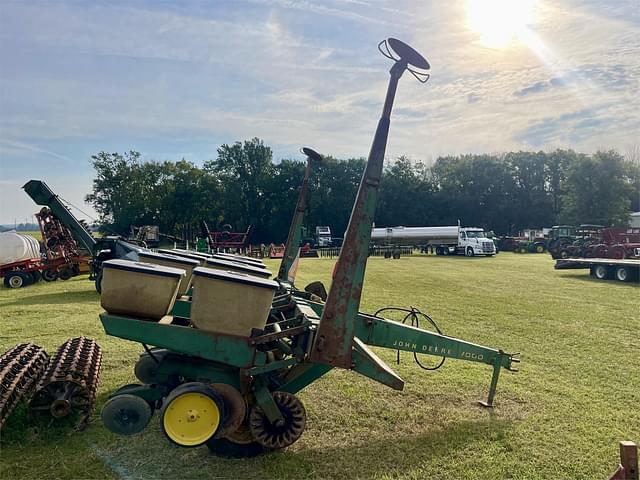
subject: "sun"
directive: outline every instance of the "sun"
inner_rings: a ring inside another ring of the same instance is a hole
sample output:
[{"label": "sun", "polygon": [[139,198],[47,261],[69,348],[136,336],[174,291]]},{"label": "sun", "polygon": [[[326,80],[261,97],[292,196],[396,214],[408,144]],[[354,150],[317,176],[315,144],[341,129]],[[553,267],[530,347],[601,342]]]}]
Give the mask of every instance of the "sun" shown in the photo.
[{"label": "sun", "polygon": [[535,6],[536,0],[467,0],[467,13],[469,28],[480,35],[481,43],[488,48],[504,49],[516,40],[526,42],[528,28],[534,21]]}]

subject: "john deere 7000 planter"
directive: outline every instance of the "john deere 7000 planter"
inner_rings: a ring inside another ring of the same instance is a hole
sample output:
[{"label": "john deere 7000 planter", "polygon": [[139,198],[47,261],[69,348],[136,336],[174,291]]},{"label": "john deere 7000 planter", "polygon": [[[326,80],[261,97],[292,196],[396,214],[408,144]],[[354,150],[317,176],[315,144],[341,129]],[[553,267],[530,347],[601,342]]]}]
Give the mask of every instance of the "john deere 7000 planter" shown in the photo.
[{"label": "john deere 7000 planter", "polygon": [[[175,315],[151,314],[146,319],[126,314],[132,300],[122,299],[122,308],[112,302],[120,293],[140,302],[154,303],[157,292],[147,284],[124,287],[127,275],[153,277],[164,285],[185,273],[179,270],[158,267],[158,271],[148,272],[138,264],[131,266],[122,261],[106,262],[102,296],[107,312],[100,317],[107,334],[144,344],[145,351],[136,365],[135,373],[142,383],[121,387],[105,404],[102,414],[103,423],[113,432],[126,435],[143,431],[156,408],[160,410],[162,428],[169,440],[181,446],[190,447],[207,444],[211,450],[222,454],[251,455],[262,451],[284,448],[295,442],[304,431],[306,420],[305,408],[296,394],[334,368],[351,370],[395,389],[402,390],[405,382],[377,357],[370,347],[379,347],[483,363],[491,366],[493,372],[486,406],[492,406],[501,368],[512,370],[512,363],[519,361],[511,354],[373,315],[360,313],[359,308],[368,254],[368,249],[387,140],[392,107],[399,79],[406,69],[424,83],[428,78],[429,63],[409,46],[395,39],[388,39],[379,45],[379,50],[393,61],[385,103],[353,208],[341,253],[336,266],[328,296],[323,304],[316,295],[295,289],[291,273],[297,251],[309,175],[319,155],[307,148],[308,166],[289,234],[286,251],[276,281],[238,273],[199,267],[193,270],[192,297],[183,296],[174,304],[177,278],[172,298],[162,298],[162,309]],[[419,311],[406,309],[405,319],[419,317]]]}]

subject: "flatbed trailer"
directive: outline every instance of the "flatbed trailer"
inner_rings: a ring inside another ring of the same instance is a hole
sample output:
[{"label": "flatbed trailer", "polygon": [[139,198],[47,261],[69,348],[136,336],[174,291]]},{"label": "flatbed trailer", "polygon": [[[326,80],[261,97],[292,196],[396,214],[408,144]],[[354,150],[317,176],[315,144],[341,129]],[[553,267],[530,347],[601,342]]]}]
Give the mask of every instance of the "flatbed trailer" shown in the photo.
[{"label": "flatbed trailer", "polygon": [[570,258],[566,259],[558,259],[554,268],[558,270],[567,269],[589,269],[592,276],[600,280],[615,279],[619,281],[630,282],[638,282],[640,279],[640,258],[634,259],[615,259],[593,258]]}]

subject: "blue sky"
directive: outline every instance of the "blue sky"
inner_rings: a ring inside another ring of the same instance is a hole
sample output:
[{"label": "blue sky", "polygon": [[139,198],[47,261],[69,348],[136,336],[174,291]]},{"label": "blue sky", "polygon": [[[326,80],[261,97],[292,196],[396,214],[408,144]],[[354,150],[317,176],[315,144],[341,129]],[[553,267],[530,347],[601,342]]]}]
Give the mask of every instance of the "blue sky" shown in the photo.
[{"label": "blue sky", "polygon": [[[527,34],[513,36],[505,46],[488,45],[470,16],[470,0],[444,2],[360,0],[293,1],[289,0],[213,1],[64,1],[32,2],[0,0],[0,224],[27,219],[37,208],[19,187],[31,178],[45,179],[59,195],[88,210],[81,201],[91,187],[90,155],[99,151],[139,150],[145,158],[158,160],[186,158],[197,163],[214,157],[218,145],[258,136],[273,148],[275,158],[296,158],[302,144],[338,157],[366,156],[383,100],[389,62],[376,51],[377,42],[392,35],[413,45],[431,61],[433,78],[424,86],[407,76],[403,78],[397,95],[387,154],[391,157],[404,154],[427,162],[443,154],[498,152],[511,150],[569,148],[587,152],[602,148],[615,148],[623,152],[640,143],[640,11],[637,0],[598,1],[594,0],[525,0],[531,7],[524,22]],[[494,0],[476,0],[476,9],[483,15]]]}]

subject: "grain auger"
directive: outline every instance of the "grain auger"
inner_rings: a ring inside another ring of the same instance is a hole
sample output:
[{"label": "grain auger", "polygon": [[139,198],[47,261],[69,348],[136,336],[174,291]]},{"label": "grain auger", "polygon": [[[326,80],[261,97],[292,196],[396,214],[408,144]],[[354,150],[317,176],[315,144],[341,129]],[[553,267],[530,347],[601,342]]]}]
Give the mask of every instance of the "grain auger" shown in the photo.
[{"label": "grain auger", "polygon": [[379,44],[379,49],[394,62],[383,109],[352,212],[326,303],[294,288],[289,275],[302,210],[296,209],[285,256],[276,282],[248,272],[198,267],[192,269],[189,294],[180,298],[180,316],[175,315],[177,288],[185,279],[185,270],[162,266],[115,260],[104,262],[102,305],[108,311],[99,316],[107,334],[143,344],[145,350],[134,370],[141,384],[126,385],[112,394],[102,410],[103,423],[113,432],[125,435],[134,434],[145,429],[154,411],[159,410],[161,427],[168,440],[187,448],[205,444],[217,454],[245,456],[289,446],[301,436],[306,426],[306,411],[297,393],[335,368],[351,370],[400,391],[405,382],[376,356],[370,347],[380,347],[489,364],[494,369],[486,405],[492,406],[501,368],[513,370],[512,363],[518,361],[511,354],[384,318],[359,312],[368,248],[387,140],[391,111],[398,82],[406,69],[423,82],[428,79],[429,62],[409,46],[393,38]]}]

